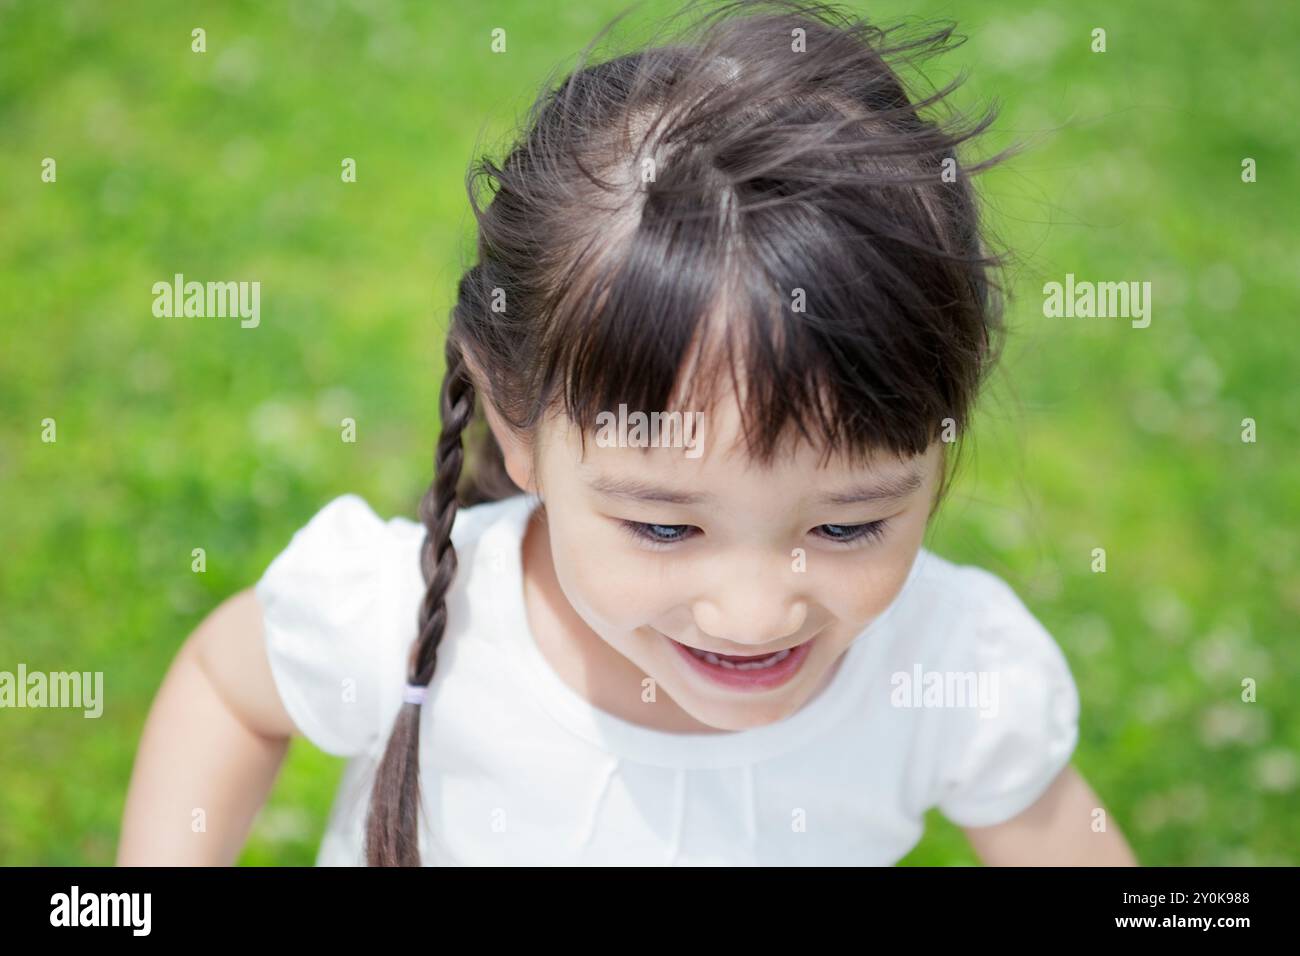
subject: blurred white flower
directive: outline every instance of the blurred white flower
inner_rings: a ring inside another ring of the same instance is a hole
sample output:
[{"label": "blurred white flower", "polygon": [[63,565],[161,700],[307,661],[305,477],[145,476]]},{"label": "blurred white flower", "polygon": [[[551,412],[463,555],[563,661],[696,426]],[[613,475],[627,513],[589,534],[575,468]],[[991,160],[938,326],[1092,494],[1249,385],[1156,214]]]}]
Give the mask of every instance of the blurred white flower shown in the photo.
[{"label": "blurred white flower", "polygon": [[1231,744],[1252,744],[1261,742],[1267,734],[1266,719],[1253,703],[1237,702],[1231,703],[1221,702],[1208,707],[1202,714],[1200,732],[1203,745],[1215,749]]},{"label": "blurred white flower", "polygon": [[1252,775],[1257,786],[1263,790],[1276,793],[1289,792],[1295,789],[1297,782],[1300,777],[1300,765],[1294,752],[1285,749],[1277,748],[1258,755],[1252,765]]},{"label": "blurred white flower", "polygon": [[1141,611],[1143,618],[1149,627],[1171,642],[1180,642],[1192,624],[1192,615],[1187,606],[1176,593],[1166,588],[1152,589],[1144,593],[1141,603]]}]

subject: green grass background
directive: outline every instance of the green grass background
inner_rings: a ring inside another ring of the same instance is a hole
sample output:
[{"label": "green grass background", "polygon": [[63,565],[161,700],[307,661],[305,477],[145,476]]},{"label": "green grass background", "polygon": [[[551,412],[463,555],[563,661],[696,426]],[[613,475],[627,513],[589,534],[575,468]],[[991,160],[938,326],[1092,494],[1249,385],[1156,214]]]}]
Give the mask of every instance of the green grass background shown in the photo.
[{"label": "green grass background", "polygon": [[[151,698],[181,641],[219,600],[253,583],[295,530],[335,494],[359,492],[383,515],[410,514],[430,478],[444,325],[472,225],[461,180],[481,127],[490,147],[509,134],[552,64],[571,59],[620,3],[479,2],[97,3],[0,0],[0,670],[103,670],[108,705],[98,722],[68,711],[0,710],[0,863],[110,864],[134,753]],[[999,99],[1003,116],[985,148],[1025,141],[1029,152],[983,179],[991,226],[1018,258],[1009,272],[1011,340],[1001,374],[984,400],[954,496],[933,526],[929,547],[1004,575],[1062,644],[1082,692],[1082,738],[1075,758],[1147,864],[1300,863],[1296,618],[1300,611],[1297,282],[1297,6],[1266,2],[1060,3],[887,0],[850,5],[880,21],[921,15],[954,18],[971,41],[927,71],[936,82],[969,68],[959,105]],[[343,763],[298,741],[241,857],[248,864],[310,864]],[[234,320],[153,318],[151,285],[178,272],[194,278],[259,278],[263,287],[261,327],[245,331]],[[1153,324],[1139,331],[1123,320],[1043,319],[1041,284],[1069,272],[1081,279],[1152,281]],[[907,864],[975,863],[956,828],[935,814]],[[655,1],[630,17],[636,26],[676,7]],[[356,445],[338,440],[343,415],[358,421]],[[357,158],[358,182],[340,183],[341,158]],[[1108,573],[1090,572],[1092,548],[1107,548]],[[207,53],[190,52],[191,28],[207,29]],[[507,29],[507,53],[489,51],[492,28]],[[190,572],[193,547],[207,548],[207,573]],[[42,158],[57,159],[57,183],[40,182]],[[1240,702],[1242,678],[1258,681],[1258,702]],[[1107,53],[1089,51],[1094,27],[1107,29]],[[1241,182],[1242,158],[1258,161],[1258,182]],[[1244,417],[1257,420],[1258,442],[1239,440]],[[57,443],[39,440],[44,418],[57,420]]]}]

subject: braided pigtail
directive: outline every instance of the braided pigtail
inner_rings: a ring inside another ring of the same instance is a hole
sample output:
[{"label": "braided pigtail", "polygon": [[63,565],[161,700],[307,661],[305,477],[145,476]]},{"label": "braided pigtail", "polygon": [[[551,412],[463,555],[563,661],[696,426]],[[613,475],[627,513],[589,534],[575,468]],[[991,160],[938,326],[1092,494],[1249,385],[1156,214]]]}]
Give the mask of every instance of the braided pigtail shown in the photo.
[{"label": "braided pigtail", "polygon": [[[426,530],[420,561],[427,589],[418,616],[418,633],[408,665],[407,683],[421,689],[429,686],[435,669],[437,649],[447,627],[446,596],[458,569],[451,534],[459,504],[457,491],[464,458],[462,436],[474,416],[475,390],[455,334],[447,335],[446,367],[441,396],[441,431],[435,455],[435,479],[421,501],[420,516]],[[421,706],[408,696],[399,712],[376,775],[366,827],[366,863],[372,866],[420,866],[418,837],[419,787],[419,726]]]}]

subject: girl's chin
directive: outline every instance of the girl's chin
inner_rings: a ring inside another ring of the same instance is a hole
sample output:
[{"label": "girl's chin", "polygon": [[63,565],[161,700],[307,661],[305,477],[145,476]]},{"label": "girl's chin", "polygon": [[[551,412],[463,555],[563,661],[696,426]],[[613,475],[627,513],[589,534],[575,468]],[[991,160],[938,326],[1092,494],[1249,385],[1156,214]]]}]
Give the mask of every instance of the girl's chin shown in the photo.
[{"label": "girl's chin", "polygon": [[[719,732],[741,732],[758,728],[784,719],[787,715],[785,710],[774,713],[768,709],[760,708],[753,702],[734,696],[727,702],[720,702],[716,699],[704,700],[689,692],[674,698],[686,713],[708,729]],[[688,710],[683,701],[690,705]]]}]

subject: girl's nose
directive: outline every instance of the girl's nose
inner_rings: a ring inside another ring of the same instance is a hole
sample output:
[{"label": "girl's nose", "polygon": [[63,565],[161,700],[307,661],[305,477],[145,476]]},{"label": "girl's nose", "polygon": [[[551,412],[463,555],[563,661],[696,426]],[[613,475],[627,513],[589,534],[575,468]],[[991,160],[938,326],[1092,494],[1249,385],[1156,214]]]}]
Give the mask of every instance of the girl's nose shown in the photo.
[{"label": "girl's nose", "polygon": [[777,644],[798,634],[805,624],[808,610],[808,601],[797,594],[788,582],[743,577],[739,568],[729,581],[723,581],[713,594],[702,596],[693,603],[692,609],[697,629],[720,645],[714,649],[725,653],[724,646],[747,647]]}]

